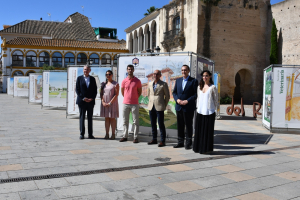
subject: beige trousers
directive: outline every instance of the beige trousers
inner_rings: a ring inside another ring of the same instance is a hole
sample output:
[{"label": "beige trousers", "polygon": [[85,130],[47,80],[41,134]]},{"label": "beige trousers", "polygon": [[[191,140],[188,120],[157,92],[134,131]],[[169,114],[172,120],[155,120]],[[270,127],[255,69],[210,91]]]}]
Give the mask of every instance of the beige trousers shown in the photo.
[{"label": "beige trousers", "polygon": [[136,139],[138,138],[139,126],[139,105],[137,104],[123,104],[123,130],[124,128],[123,138],[128,138],[128,133],[129,117],[131,111],[132,113],[134,133],[134,139]]}]

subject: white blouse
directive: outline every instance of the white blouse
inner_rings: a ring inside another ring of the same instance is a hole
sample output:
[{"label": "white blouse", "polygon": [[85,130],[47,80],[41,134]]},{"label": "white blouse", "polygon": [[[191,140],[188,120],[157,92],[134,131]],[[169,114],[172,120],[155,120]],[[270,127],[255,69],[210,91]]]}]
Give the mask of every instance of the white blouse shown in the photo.
[{"label": "white blouse", "polygon": [[199,114],[206,115],[210,115],[214,113],[216,109],[218,101],[218,93],[216,87],[213,85],[211,85],[208,90],[204,93],[201,91],[199,86],[198,85],[197,94],[197,111]]}]

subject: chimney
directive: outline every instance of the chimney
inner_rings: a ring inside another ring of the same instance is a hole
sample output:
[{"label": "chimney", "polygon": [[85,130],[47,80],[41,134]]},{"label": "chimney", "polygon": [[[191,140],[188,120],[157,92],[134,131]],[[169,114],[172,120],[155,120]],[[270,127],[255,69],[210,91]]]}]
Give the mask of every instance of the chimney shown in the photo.
[{"label": "chimney", "polygon": [[3,29],[9,28],[11,26],[9,25],[3,25]]},{"label": "chimney", "polygon": [[42,20],[42,18],[39,19]]}]

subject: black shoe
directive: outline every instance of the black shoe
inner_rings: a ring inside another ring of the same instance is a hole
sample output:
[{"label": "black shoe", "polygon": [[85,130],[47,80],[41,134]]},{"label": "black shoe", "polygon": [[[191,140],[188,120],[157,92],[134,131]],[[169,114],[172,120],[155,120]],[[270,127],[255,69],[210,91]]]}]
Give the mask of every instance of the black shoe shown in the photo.
[{"label": "black shoe", "polygon": [[189,145],[185,145],[185,149],[188,150],[192,149],[192,145],[190,143]]},{"label": "black shoe", "polygon": [[150,142],[148,142],[148,145],[157,144],[157,140],[153,140]]},{"label": "black shoe", "polygon": [[184,144],[178,144],[174,146],[172,147],[174,148],[180,148],[184,147]]},{"label": "black shoe", "polygon": [[84,136],[82,135],[81,134],[79,138],[80,140],[84,139]]},{"label": "black shoe", "polygon": [[96,138],[92,135],[87,137],[89,138],[87,139],[94,139]]}]

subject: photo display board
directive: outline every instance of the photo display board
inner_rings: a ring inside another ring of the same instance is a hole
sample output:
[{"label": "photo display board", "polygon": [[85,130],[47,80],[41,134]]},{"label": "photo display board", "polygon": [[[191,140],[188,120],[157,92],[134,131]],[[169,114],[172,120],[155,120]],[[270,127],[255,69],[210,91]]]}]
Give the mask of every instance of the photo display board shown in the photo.
[{"label": "photo display board", "polygon": [[7,78],[7,94],[9,95],[13,95],[14,91],[14,78]]},{"label": "photo display board", "polygon": [[66,107],[67,89],[67,72],[63,71],[59,72],[57,71],[53,71],[55,72],[43,72],[42,91],[42,104],[43,106],[56,107]]},{"label": "photo display board", "polygon": [[[153,72],[156,70],[160,70],[162,73],[161,80],[167,83],[169,90],[170,94],[170,98],[169,102],[165,111],[165,125],[168,135],[177,135],[177,119],[175,107],[176,104],[172,93],[177,79],[182,78],[181,69],[182,65],[186,64],[186,65],[190,66],[190,73],[192,77],[197,74],[197,70],[198,60],[197,56],[187,55],[174,55],[170,56],[124,56],[119,58],[119,80],[120,88],[122,82],[127,76],[127,65],[131,64],[135,66],[134,76],[140,79],[142,84],[142,94],[139,98],[139,122],[140,126],[139,129],[141,133],[151,133],[151,125],[148,107],[149,100],[147,94],[148,83],[153,82]],[[118,99],[119,105],[119,117],[117,125],[118,130],[123,130],[123,97],[120,92]],[[133,121],[132,120],[132,115],[130,112],[129,125],[129,130],[131,130]],[[203,59],[199,61],[200,63]],[[203,63],[200,64],[204,65]]]},{"label": "photo display board", "polygon": [[32,103],[42,103],[42,97],[43,79],[43,75],[40,73],[30,73],[29,76],[29,102]]},{"label": "photo display board", "polygon": [[267,68],[264,73],[264,78],[265,84],[264,88],[263,111],[263,123],[267,128],[274,129],[278,128],[293,129],[300,129],[300,66],[298,67],[277,67]]},{"label": "photo display board", "polygon": [[215,74],[214,72],[214,77],[213,81],[214,79],[214,84],[216,87],[218,91],[218,100],[217,111],[216,115],[217,114],[216,116],[220,117],[220,106],[221,92],[220,94],[221,86],[221,76],[220,74],[216,72]]},{"label": "photo display board", "polygon": [[[76,103],[77,98],[76,89],[76,85],[77,77],[79,76],[83,76],[83,68],[82,66],[80,67],[69,67],[68,70],[68,92],[67,115],[78,115],[79,113],[79,109],[77,104]],[[93,116],[100,116],[101,101],[100,97],[101,87],[101,83],[106,82],[106,79],[105,74],[107,70],[112,70],[112,68],[110,67],[91,67],[90,77],[91,75],[95,78],[97,86],[97,96],[95,100],[95,105],[94,109]],[[113,80],[116,80],[115,75],[114,73]]]},{"label": "photo display board", "polygon": [[27,76],[15,76],[14,79],[14,89],[13,96],[20,97],[28,97],[29,85],[29,77]]}]

